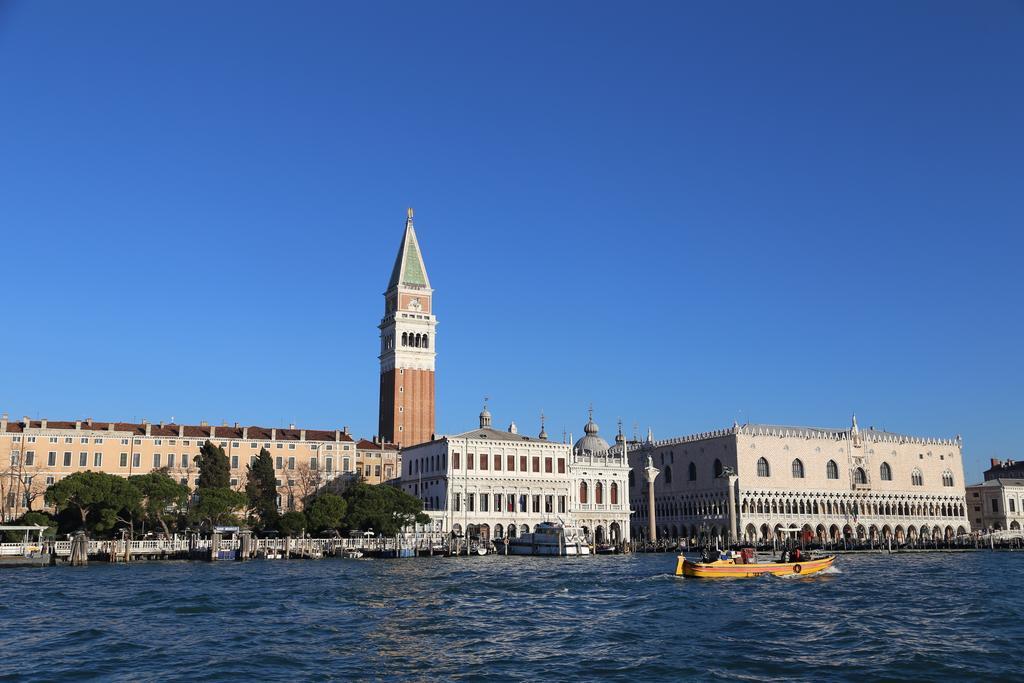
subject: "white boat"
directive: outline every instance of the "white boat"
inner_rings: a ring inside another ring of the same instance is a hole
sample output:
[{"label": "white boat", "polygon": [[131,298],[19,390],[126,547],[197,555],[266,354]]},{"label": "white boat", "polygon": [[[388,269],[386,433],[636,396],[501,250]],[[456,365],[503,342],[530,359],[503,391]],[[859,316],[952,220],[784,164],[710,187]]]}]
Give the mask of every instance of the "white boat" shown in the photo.
[{"label": "white boat", "polygon": [[535,529],[534,533],[525,533],[507,540],[506,554],[513,555],[556,556],[574,556],[591,554],[591,550],[583,534],[574,528],[551,522],[541,522]]}]

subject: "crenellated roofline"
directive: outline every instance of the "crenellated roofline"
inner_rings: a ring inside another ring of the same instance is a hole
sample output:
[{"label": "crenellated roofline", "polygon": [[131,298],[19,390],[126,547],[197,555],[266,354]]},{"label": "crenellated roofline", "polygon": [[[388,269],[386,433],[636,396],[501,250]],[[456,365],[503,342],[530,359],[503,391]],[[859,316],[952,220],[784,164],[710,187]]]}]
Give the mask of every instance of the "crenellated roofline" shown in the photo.
[{"label": "crenellated roofline", "polygon": [[[760,424],[748,424],[740,425],[734,423],[733,427],[635,444],[635,448],[654,448],[689,443],[734,435],[813,439],[835,441],[846,441],[852,438],[853,430]],[[859,430],[859,437],[863,442],[874,443],[882,443],[934,445],[962,447],[962,438],[958,435],[952,438],[925,437],[895,433],[871,429]]]}]

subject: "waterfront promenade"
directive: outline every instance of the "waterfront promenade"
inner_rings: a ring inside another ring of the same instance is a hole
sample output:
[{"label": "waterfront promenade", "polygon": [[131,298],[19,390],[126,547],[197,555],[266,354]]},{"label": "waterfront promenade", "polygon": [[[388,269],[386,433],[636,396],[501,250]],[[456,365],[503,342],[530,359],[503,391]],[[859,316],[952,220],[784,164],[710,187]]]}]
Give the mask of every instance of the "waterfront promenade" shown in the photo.
[{"label": "waterfront promenade", "polygon": [[126,562],[142,560],[236,560],[263,559],[317,559],[344,555],[353,552],[369,555],[384,555],[404,550],[414,555],[447,553],[447,545],[443,534],[420,534],[415,536],[388,538],[313,538],[309,537],[255,538],[243,533],[230,538],[214,537],[178,537],[167,539],[124,540],[110,539],[93,540],[84,538],[59,541],[45,541],[41,544],[27,543],[0,543],[0,558],[28,557],[32,554],[52,557],[53,563],[82,563],[75,560],[77,543],[82,543],[87,560],[115,562]]},{"label": "waterfront promenade", "polygon": [[[478,555],[477,549],[484,546],[486,554],[500,554],[500,548],[469,544],[458,538],[454,544],[448,534],[409,534],[397,537],[317,538],[306,537],[258,538],[246,534],[208,538],[178,536],[168,539],[87,539],[35,542],[0,543],[0,568],[16,564],[23,566],[54,564],[83,564],[87,562],[127,562],[169,560],[197,560],[202,561],[272,559],[319,559],[343,556],[375,558],[388,558],[445,555]],[[808,549],[837,554],[875,553],[886,554],[1024,550],[1024,533],[1017,531],[1002,531],[984,535],[976,534],[948,541],[922,541],[907,544],[839,543],[804,546]],[[698,552],[699,546],[673,543],[646,544],[635,542],[625,548],[628,552],[658,554]],[[761,553],[777,553],[780,547],[764,545],[757,547]],[[81,543],[81,550],[76,552],[75,543]],[[85,562],[80,558],[84,551]]]}]

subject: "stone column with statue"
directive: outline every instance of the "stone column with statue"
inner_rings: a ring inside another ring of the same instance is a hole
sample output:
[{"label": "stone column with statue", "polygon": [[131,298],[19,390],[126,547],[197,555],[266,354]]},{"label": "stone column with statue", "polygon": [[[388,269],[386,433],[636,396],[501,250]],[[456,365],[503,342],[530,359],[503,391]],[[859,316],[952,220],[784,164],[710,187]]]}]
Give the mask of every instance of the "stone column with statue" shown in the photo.
[{"label": "stone column with statue", "polygon": [[650,542],[655,543],[657,539],[656,514],[655,511],[655,497],[654,482],[660,471],[653,466],[652,458],[649,454],[647,457],[647,465],[644,471],[645,477],[648,484],[649,529]]}]

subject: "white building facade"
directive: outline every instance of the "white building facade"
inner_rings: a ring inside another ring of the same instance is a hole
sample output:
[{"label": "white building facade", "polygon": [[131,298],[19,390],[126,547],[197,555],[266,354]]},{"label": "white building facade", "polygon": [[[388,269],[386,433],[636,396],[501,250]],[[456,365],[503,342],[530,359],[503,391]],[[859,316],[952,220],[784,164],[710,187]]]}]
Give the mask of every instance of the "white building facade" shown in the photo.
[{"label": "white building facade", "polygon": [[[655,520],[659,538],[698,538],[702,535],[725,537],[730,527],[729,496],[733,496],[735,526],[730,536],[749,541],[768,541],[795,528],[819,541],[891,539],[895,542],[948,539],[968,533],[961,439],[917,437],[872,429],[860,430],[855,418],[848,429],[733,424],[733,428],[635,445],[629,456],[635,473],[641,469],[649,455],[660,474],[655,483]],[[631,476],[630,498],[635,511],[633,532],[645,534],[650,515],[645,483],[637,476]]]},{"label": "white building facade", "polygon": [[629,509],[627,496],[628,466],[626,458],[604,452],[581,451],[568,444],[549,441],[543,429],[537,438],[519,434],[514,423],[505,431],[492,428],[490,412],[485,408],[480,415],[479,428],[455,435],[446,436],[402,450],[401,489],[422,500],[425,512],[431,517],[434,530],[499,542],[505,538],[532,532],[542,521],[556,521],[581,527],[591,540],[598,543],[619,543],[629,539]]}]

